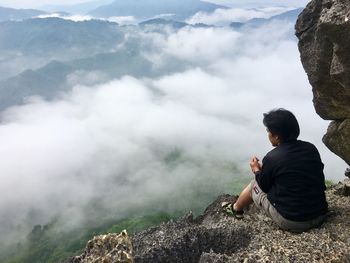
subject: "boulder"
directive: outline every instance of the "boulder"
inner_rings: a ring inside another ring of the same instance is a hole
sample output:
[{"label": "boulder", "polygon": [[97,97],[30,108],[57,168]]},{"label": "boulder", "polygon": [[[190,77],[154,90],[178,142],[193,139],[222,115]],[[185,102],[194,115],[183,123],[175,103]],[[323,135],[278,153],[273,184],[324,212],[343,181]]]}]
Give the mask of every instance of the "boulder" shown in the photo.
[{"label": "boulder", "polygon": [[321,117],[327,120],[333,120],[330,125],[326,134],[323,139],[328,148],[343,159],[350,165],[350,0],[312,0],[299,16],[296,25],[296,35],[299,39],[299,48],[302,63],[313,89],[314,100],[313,100],[316,111]]}]

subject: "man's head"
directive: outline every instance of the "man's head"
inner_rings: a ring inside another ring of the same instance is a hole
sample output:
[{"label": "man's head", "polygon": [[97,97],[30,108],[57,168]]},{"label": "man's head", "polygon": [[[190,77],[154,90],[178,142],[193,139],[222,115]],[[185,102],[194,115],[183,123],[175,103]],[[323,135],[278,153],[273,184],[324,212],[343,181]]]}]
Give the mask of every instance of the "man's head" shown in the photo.
[{"label": "man's head", "polygon": [[279,109],[274,109],[269,112],[264,114],[263,122],[266,127],[269,134],[269,138],[273,146],[277,146],[279,143],[284,142],[292,141],[297,139],[300,133],[300,130],[298,122],[295,116],[289,111],[281,108]]}]

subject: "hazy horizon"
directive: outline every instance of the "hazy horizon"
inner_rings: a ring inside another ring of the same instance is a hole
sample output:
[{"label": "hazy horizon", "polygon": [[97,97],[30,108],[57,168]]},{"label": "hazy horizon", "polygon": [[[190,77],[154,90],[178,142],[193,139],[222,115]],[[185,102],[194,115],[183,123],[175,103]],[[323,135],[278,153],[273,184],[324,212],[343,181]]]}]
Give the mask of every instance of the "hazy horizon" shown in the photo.
[{"label": "hazy horizon", "polygon": [[[298,0],[294,1],[286,0],[282,1],[278,0],[270,0],[266,1],[260,0],[256,0],[244,1],[244,2],[237,0],[207,0],[207,2],[235,7],[260,7],[272,5],[277,6],[304,7],[309,1],[307,0]],[[72,5],[76,4],[94,2],[99,2],[92,0],[54,0],[56,1],[48,0],[0,0],[0,6],[14,8],[28,8],[39,9],[48,5]],[[111,3],[114,0],[110,0]]]}]

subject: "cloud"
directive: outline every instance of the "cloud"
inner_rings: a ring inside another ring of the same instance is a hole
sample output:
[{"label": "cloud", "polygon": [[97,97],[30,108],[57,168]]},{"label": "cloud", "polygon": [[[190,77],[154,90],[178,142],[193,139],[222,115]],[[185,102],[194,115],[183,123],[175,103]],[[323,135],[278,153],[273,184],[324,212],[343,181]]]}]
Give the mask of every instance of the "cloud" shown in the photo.
[{"label": "cloud", "polygon": [[264,8],[256,9],[258,8],[250,9],[237,8],[227,9],[216,9],[213,13],[199,12],[197,13],[186,21],[191,24],[203,23],[210,25],[228,25],[233,22],[245,22],[251,19],[256,18],[268,18],[275,15],[282,13],[290,9],[283,7],[268,7]]},{"label": "cloud", "polygon": [[134,16],[117,16],[113,17],[109,17],[108,20],[108,21],[117,23],[121,25],[125,25],[136,24],[139,22]]},{"label": "cloud", "polygon": [[51,103],[34,96],[26,105],[13,107],[2,114],[0,128],[0,173],[2,177],[0,208],[0,236],[4,237],[19,230],[28,231],[34,224],[45,224],[54,217],[61,217],[72,226],[101,216],[119,218],[133,213],[159,210],[172,211],[202,207],[215,195],[231,189],[232,182],[249,174],[248,161],[252,153],[262,157],[271,147],[261,121],[263,113],[277,107],[284,107],[293,111],[301,123],[301,139],[309,140],[318,146],[326,166],[326,176],[333,178],[341,178],[345,163],[325,149],[321,140],[328,124],[317,116],[313,109],[311,88],[301,65],[296,40],[289,36],[293,25],[274,22],[246,32],[237,32],[229,28],[194,28],[186,27],[180,30],[139,34],[139,42],[147,44],[150,59],[156,56],[158,67],[180,61],[187,65],[187,70],[141,79],[128,76],[98,84],[105,76],[99,72],[78,71],[68,77],[68,82],[75,86],[73,91],[63,94]]},{"label": "cloud", "polygon": [[108,78],[107,74],[102,71],[93,71],[77,70],[70,74],[66,77],[67,85],[72,87],[77,86],[83,86],[81,85],[88,86],[93,86],[102,83],[107,82],[109,78]]},{"label": "cloud", "polygon": [[[187,27],[182,30],[170,35],[167,39],[165,50],[165,52],[175,56],[180,59],[202,63],[215,60],[217,58],[232,54],[231,46],[235,45],[240,33],[226,29],[206,28],[197,28]],[[206,46],[202,44],[206,42]]]},{"label": "cloud", "polygon": [[87,15],[63,15],[59,13],[49,13],[51,14],[46,14],[37,16],[37,18],[43,18],[41,19],[48,18],[59,18],[76,22],[88,21],[93,20],[99,20],[112,22],[117,23],[121,25],[127,25],[136,24],[139,22],[135,17],[131,16],[121,16],[109,17],[108,19],[95,17]]},{"label": "cloud", "polygon": [[[206,185],[200,192],[207,193],[220,187],[215,178],[220,177],[220,182],[229,182],[231,171],[221,167],[223,163],[231,161],[232,155],[228,160],[214,161],[221,159],[217,154],[222,146],[222,138],[231,135],[234,130],[232,124],[219,121],[212,117],[207,117],[176,101],[161,100],[142,82],[133,78],[126,77],[92,89],[79,87],[65,97],[53,103],[49,103],[36,98],[26,106],[12,108],[3,114],[3,123],[0,128],[2,147],[0,153],[4,158],[0,168],[4,175],[0,188],[3,197],[0,202],[0,209],[7,212],[2,214],[2,231],[12,231],[25,222],[29,225],[47,222],[52,217],[60,215],[72,222],[77,221],[79,224],[86,214],[85,207],[91,205],[92,200],[99,200],[101,209],[107,207],[110,214],[120,217],[135,209],[152,207],[156,202],[159,210],[178,210],[189,205],[187,198],[196,192],[191,193],[194,181],[212,182],[210,190]],[[169,165],[164,161],[175,149],[180,149],[186,157],[180,164]],[[211,133],[201,134],[203,129],[208,129],[213,126],[219,127]],[[183,133],[183,127],[187,127],[187,132]],[[213,152],[209,152],[207,147],[212,148]],[[12,195],[15,188],[16,194]]]},{"label": "cloud", "polygon": [[86,15],[62,15],[58,13],[53,13],[49,14],[40,15],[36,18],[43,18],[41,19],[48,18],[59,18],[67,20],[70,20],[76,22],[87,21],[95,19],[94,17]]},{"label": "cloud", "polygon": [[165,13],[167,14],[163,14],[157,15],[150,19],[163,18],[165,19],[168,18],[168,19],[173,17],[177,14],[171,13]]}]

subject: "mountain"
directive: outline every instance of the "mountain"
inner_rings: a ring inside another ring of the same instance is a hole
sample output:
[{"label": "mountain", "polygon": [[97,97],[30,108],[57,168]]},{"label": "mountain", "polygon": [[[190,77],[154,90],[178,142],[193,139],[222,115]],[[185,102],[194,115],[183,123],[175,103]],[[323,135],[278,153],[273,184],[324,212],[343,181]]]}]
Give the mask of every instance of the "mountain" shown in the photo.
[{"label": "mountain", "polygon": [[182,28],[188,26],[196,28],[205,28],[214,27],[214,26],[201,23],[194,24],[194,25],[183,22],[172,20],[160,18],[153,18],[155,19],[150,19],[139,23],[139,26],[144,29],[145,28],[150,28],[156,31],[158,27],[159,28],[161,32],[161,29],[164,29],[164,26],[169,26],[173,28],[173,29],[177,29],[177,30]]},{"label": "mountain", "polygon": [[[105,81],[125,75],[130,75],[136,77],[153,77],[185,70],[188,65],[174,58],[162,67],[153,67],[153,63],[144,56],[144,49],[151,51],[147,45],[141,41],[139,33],[153,31],[163,34],[164,25],[171,26],[176,30],[189,25],[185,23],[161,19],[155,19],[143,22],[138,26],[122,27],[108,21],[94,20],[75,22],[58,18],[47,18],[43,19],[31,19],[19,22],[8,21],[0,23],[0,38],[7,41],[0,41],[0,52],[17,54],[29,60],[40,59],[41,66],[33,68],[33,66],[23,67],[23,62],[20,61],[22,70],[8,77],[4,76],[0,82],[0,111],[10,106],[24,103],[29,96],[39,95],[48,100],[52,99],[61,92],[69,90],[75,84],[70,82],[68,77],[72,74],[85,74],[92,71],[102,76],[93,83],[81,79],[81,83],[88,85],[96,84],[100,81]],[[135,32],[133,37],[124,37],[131,32]],[[11,60],[11,54],[7,60]],[[6,61],[1,63],[6,65]]]},{"label": "mountain", "polygon": [[266,19],[267,18],[255,18],[251,19],[244,23],[238,22],[232,22],[230,25],[232,28],[239,29],[243,27],[258,27],[263,25],[272,21],[279,20],[287,21],[293,23],[297,20],[299,14],[302,12],[303,8],[298,8],[288,11],[284,12]]},{"label": "mountain", "polygon": [[[19,105],[24,103],[28,97],[37,95],[42,97],[47,100],[53,99],[62,92],[70,90],[73,85],[67,82],[67,77],[71,74],[79,72],[103,72],[103,77],[101,81],[104,81],[128,75],[139,78],[146,77],[156,77],[171,72],[181,71],[185,70],[186,66],[174,59],[162,68],[153,67],[152,61],[145,58],[142,53],[142,49],[139,47],[136,39],[136,43],[129,43],[126,47],[114,52],[97,54],[90,57],[65,62],[53,61],[42,67],[37,70],[27,70],[15,76],[0,82],[0,111],[14,105]],[[83,78],[79,83],[85,83]],[[88,86],[90,83],[86,83]]]},{"label": "mountain", "polygon": [[40,96],[47,100],[51,100],[64,91],[68,91],[71,87],[67,81],[67,76],[77,71],[81,71],[88,72],[92,71],[103,72],[104,76],[108,79],[116,78],[125,75],[131,75],[137,77],[153,76],[151,70],[152,66],[150,62],[141,56],[140,52],[134,49],[124,50],[126,49],[111,53],[99,54],[88,58],[80,59],[64,63],[57,61],[53,61],[38,70],[27,70],[16,76],[0,82],[0,111],[14,105],[18,105],[24,103],[28,97],[36,95]]},{"label": "mountain", "polygon": [[63,81],[68,73],[72,71],[72,68],[64,64],[57,61],[53,61],[44,67],[36,71],[31,70],[27,70],[23,72],[17,76],[9,79],[0,83],[0,109],[2,110],[10,106],[23,103],[28,97],[35,95],[39,95],[47,99],[52,99],[60,91],[65,90]]},{"label": "mountain", "polygon": [[50,12],[55,12],[59,10],[75,14],[85,14],[103,5],[111,4],[110,3],[114,1],[112,0],[94,0],[96,1],[91,1],[77,4],[65,5],[46,5],[41,8],[44,10]]},{"label": "mountain", "polygon": [[10,8],[0,7],[0,22],[4,21],[13,20],[22,20],[27,19],[38,16],[44,14],[46,14],[46,12],[38,10],[30,9],[16,9]]},{"label": "mountain", "polygon": [[147,20],[138,24],[141,26],[149,26],[151,25],[156,26],[160,25],[161,26],[170,26],[174,28],[179,29],[183,27],[188,26],[188,24],[187,23],[171,20],[164,19],[160,18],[157,18],[153,19]]},{"label": "mountain", "polygon": [[295,22],[297,20],[298,16],[303,10],[303,8],[297,8],[283,13],[278,15],[273,16],[267,20],[286,20]]},{"label": "mountain", "polygon": [[125,37],[124,29],[117,24],[106,21],[94,20],[77,22],[56,18],[44,18],[40,19],[29,19],[21,21],[12,21],[0,22],[0,81],[13,77],[26,70],[31,69],[35,70],[48,64],[50,61],[55,60],[64,62],[82,58],[94,56],[95,54],[111,52],[124,41]]},{"label": "mountain", "polygon": [[211,12],[219,8],[227,8],[224,6],[218,5],[197,0],[161,0],[163,1],[155,0],[130,0],[126,1],[122,0],[115,0],[114,2],[108,5],[102,6],[88,13],[93,16],[100,17],[127,16],[134,16],[140,18],[150,18],[158,15],[165,14],[173,14],[173,19],[178,20],[182,20],[187,18],[191,16],[200,11],[205,12]]},{"label": "mountain", "polygon": [[9,21],[0,23],[0,41],[0,50],[11,50],[20,51],[28,55],[28,53],[40,56],[61,51],[67,53],[74,49],[78,50],[81,52],[88,50],[91,52],[96,49],[103,50],[108,50],[123,39],[123,34],[119,29],[118,24],[99,20],[92,20],[79,22],[75,22],[58,18],[46,18],[44,19],[33,19],[17,22]]},{"label": "mountain", "polygon": [[281,6],[288,7],[304,7],[308,4],[309,0],[295,0],[291,1],[271,0],[247,0],[243,1],[239,0],[223,0],[219,2],[222,2],[233,8],[254,8],[258,7],[262,8],[281,7]]}]

